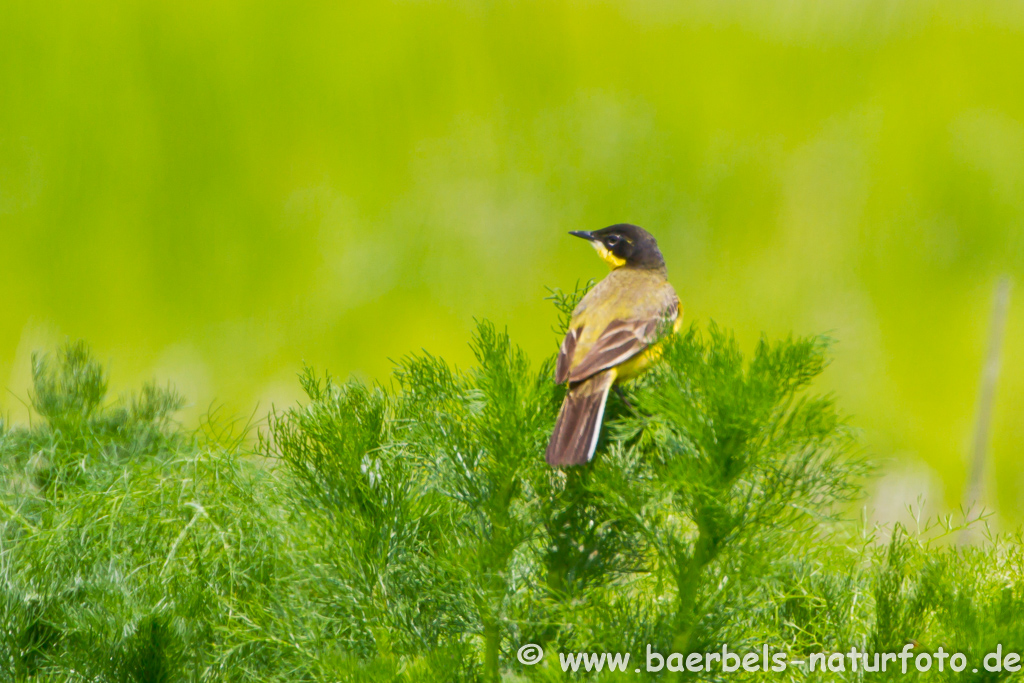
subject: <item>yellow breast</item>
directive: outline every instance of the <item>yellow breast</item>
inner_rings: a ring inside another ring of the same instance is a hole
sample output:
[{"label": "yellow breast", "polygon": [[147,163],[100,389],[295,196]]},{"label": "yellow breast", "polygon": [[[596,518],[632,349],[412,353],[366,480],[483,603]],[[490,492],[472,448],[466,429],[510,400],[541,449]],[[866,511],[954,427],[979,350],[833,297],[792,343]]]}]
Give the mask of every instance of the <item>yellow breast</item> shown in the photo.
[{"label": "yellow breast", "polygon": [[[664,338],[648,347],[643,351],[617,366],[616,382],[626,381],[635,378],[644,372],[661,357],[663,350]],[[679,314],[673,324],[672,334],[677,333],[681,327],[683,314],[680,306]]]}]

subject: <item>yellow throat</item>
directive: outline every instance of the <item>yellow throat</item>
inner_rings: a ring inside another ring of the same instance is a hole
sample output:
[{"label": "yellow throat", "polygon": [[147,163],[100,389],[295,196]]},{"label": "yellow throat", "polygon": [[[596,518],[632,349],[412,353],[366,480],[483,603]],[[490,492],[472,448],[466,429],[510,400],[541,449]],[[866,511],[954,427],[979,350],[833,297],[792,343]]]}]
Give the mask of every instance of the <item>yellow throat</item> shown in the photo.
[{"label": "yellow throat", "polygon": [[602,259],[613,269],[623,266],[626,262],[625,260],[618,257],[602,243],[598,239],[590,242]]}]

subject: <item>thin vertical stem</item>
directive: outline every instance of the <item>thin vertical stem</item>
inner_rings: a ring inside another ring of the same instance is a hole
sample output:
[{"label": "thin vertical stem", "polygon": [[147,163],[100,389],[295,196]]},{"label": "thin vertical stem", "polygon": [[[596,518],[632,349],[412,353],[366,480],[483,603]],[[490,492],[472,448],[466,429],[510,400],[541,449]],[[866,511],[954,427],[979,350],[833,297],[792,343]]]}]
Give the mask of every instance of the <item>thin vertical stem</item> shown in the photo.
[{"label": "thin vertical stem", "polygon": [[493,619],[486,619],[483,625],[484,647],[484,679],[490,683],[497,683],[500,679],[499,659],[500,651],[500,633],[498,623]]},{"label": "thin vertical stem", "polygon": [[970,506],[976,503],[982,496],[995,393],[1000,369],[1001,352],[1011,288],[1011,279],[1007,276],[1002,276],[996,284],[993,299],[987,352],[981,375],[974,433],[972,440],[970,474],[965,494],[965,503]]}]

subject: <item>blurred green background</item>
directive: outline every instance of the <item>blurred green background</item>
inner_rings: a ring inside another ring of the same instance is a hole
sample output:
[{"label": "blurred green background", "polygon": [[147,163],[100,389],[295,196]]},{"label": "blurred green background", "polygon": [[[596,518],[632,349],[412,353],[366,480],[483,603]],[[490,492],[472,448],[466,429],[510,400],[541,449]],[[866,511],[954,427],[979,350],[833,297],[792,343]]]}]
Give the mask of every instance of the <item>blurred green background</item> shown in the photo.
[{"label": "blurred green background", "polygon": [[[214,404],[241,417],[298,399],[297,373],[304,361],[342,376],[386,379],[393,359],[422,348],[466,364],[473,316],[496,320],[538,360],[556,349],[555,314],[544,289],[604,275],[605,265],[566,232],[630,220],[658,236],[689,320],[733,327],[748,348],[759,336],[828,332],[839,341],[826,382],[862,433],[865,452],[885,463],[875,502],[885,515],[924,492],[936,509],[956,507],[963,495],[994,284],[999,276],[1024,274],[1024,6],[1020,2],[734,1],[296,3],[292,2],[58,3],[0,0],[0,389],[0,408],[11,420],[25,421],[30,353],[69,338],[85,338],[110,366],[115,391],[152,377],[175,382],[192,402],[184,420],[194,422]],[[1023,518],[1024,291],[1012,293],[993,426],[986,498],[1007,520]]]}]

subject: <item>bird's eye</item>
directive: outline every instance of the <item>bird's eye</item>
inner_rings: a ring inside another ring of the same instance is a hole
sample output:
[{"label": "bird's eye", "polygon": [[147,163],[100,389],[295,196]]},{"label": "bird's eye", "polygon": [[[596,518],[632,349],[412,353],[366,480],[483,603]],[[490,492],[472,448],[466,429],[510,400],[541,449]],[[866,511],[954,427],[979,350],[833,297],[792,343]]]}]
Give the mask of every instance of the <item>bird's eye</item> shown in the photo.
[{"label": "bird's eye", "polygon": [[620,237],[617,235],[609,235],[605,241],[606,245],[610,248],[616,246],[620,241]]}]

